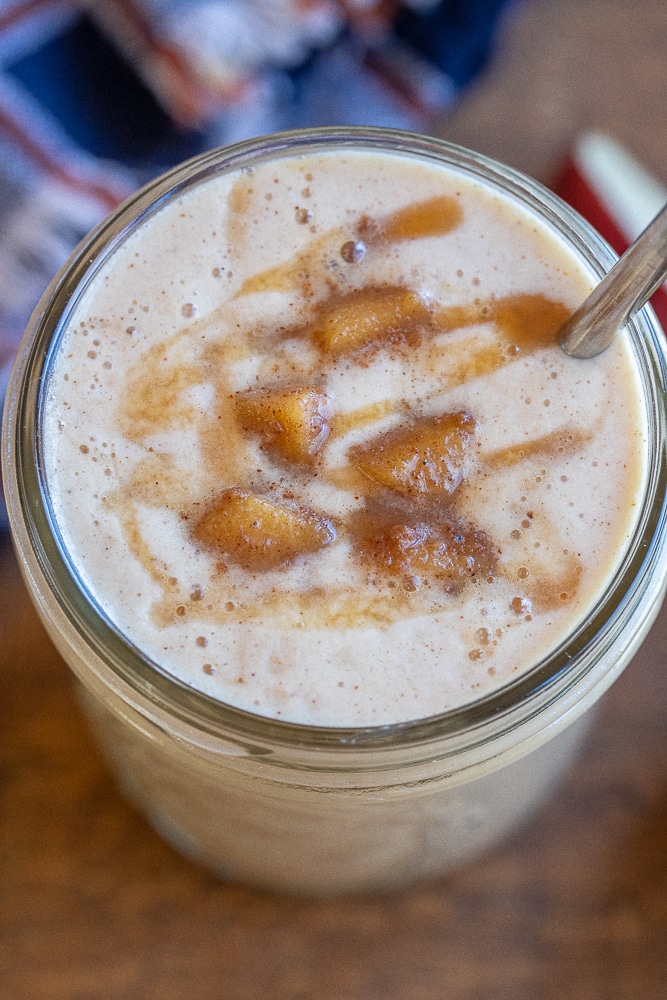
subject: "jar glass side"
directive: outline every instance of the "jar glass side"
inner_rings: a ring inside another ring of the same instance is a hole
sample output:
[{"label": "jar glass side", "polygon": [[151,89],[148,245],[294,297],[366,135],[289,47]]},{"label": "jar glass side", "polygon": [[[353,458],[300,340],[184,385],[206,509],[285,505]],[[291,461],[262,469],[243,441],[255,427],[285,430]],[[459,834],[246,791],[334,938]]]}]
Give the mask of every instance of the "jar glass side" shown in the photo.
[{"label": "jar glass side", "polygon": [[[443,715],[393,726],[337,729],[300,726],[264,719],[221,705],[162,674],[125,641],[88,599],[54,532],[45,496],[38,412],[46,374],[58,333],[82,290],[118,244],[166,201],[222,170],[231,171],[279,156],[293,156],[320,146],[377,149],[434,159],[494,186],[541,216],[573,248],[593,274],[601,275],[614,259],[612,252],[577,215],[537,184],[489,160],[443,142],[389,131],[324,129],[254,141],[197,158],[139,192],[98,229],[65,268],[39,305],[17,362],[6,420],[5,452],[15,537],[35,595],[60,634],[68,633],[82,665],[88,656],[103,684],[122,692],[125,699],[156,720],[168,718],[174,727],[205,746],[233,744],[298,771],[301,753],[316,750],[320,762],[333,770],[355,768],[365,772],[469,754],[483,759],[504,746],[529,745],[534,734],[547,729],[569,702],[583,710],[616,675],[654,615],[663,594],[665,527],[664,355],[661,337],[651,310],[644,310],[629,327],[646,389],[651,441],[650,478],[636,534],[611,587],[569,641],[518,681],[472,705]],[[609,647],[621,650],[610,664]]]}]

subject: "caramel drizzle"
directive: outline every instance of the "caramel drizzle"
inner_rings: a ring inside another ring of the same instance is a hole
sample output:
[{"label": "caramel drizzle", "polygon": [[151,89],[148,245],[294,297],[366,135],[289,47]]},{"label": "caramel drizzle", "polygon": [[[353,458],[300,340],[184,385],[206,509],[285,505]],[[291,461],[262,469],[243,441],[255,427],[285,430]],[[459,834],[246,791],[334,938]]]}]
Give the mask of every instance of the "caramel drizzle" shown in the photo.
[{"label": "caramel drizzle", "polygon": [[[165,428],[195,423],[205,455],[222,482],[243,481],[250,460],[247,449],[234,431],[221,435],[219,427],[234,428],[235,422],[230,390],[224,376],[226,358],[240,351],[237,340],[208,342],[197,361],[186,360],[194,332],[205,338],[223,321],[231,322],[229,301],[208,317],[189,323],[168,340],[149,349],[131,374],[127,396],[119,408],[123,429],[129,438],[140,443]],[[430,320],[419,329],[429,361],[451,360],[443,379],[448,386],[456,386],[551,345],[569,310],[541,295],[518,294],[502,299],[488,299],[461,306],[433,307]],[[240,577],[221,565],[209,585],[207,600],[182,603],[189,618],[230,618],[219,610],[232,604],[242,620],[268,614],[297,616],[306,602],[312,609],[315,592],[302,594],[277,586],[269,597],[254,598]],[[376,223],[362,216],[353,227],[353,235],[374,250],[404,240],[444,235],[458,225],[463,215],[458,198],[440,197],[406,207]],[[319,296],[313,292],[313,268],[350,234],[341,227],[311,241],[307,250],[284,263],[255,275],[243,283],[235,298],[259,292],[299,289],[305,297],[317,300],[313,311],[320,311],[332,297],[331,278],[324,276]],[[417,595],[396,589],[349,594],[343,589],[322,594],[323,616],[349,626],[370,620],[385,624],[415,610],[437,610],[440,601],[427,593]],[[163,589],[164,598],[155,605],[156,621],[174,621],[174,580],[142,540],[136,515],[123,517],[129,547]],[[577,449],[585,443],[585,434],[563,431],[479,457],[487,467],[510,466],[538,455],[552,453],[555,447]],[[130,484],[119,492],[117,501],[162,506],[166,502],[157,467],[150,465],[137,468]],[[405,404],[385,400],[337,417],[332,420],[332,436],[339,436],[399,411]],[[440,337],[471,327],[492,325],[497,333],[493,343],[480,343],[472,337],[470,353],[457,351],[454,360]],[[311,337],[312,325],[308,321],[297,329],[260,329],[250,334],[250,342],[260,349],[278,344],[287,336]],[[215,386],[215,413],[202,416],[187,398],[187,390],[212,379]],[[193,506],[176,477],[169,476],[174,501],[186,510]],[[352,472],[341,478],[340,470],[319,471],[348,488],[357,476]],[[310,624],[317,624],[317,616],[310,615]],[[381,340],[371,349],[382,350]],[[164,456],[155,455],[157,466]]]},{"label": "caramel drizzle", "polygon": [[530,439],[517,445],[487,453],[480,456],[480,462],[488,468],[509,468],[529,459],[544,456],[548,456],[556,454],[574,454],[593,438],[592,432],[586,432],[576,427],[568,426],[549,433],[538,438]]},{"label": "caramel drizzle", "polygon": [[362,214],[349,229],[340,227],[330,230],[309,242],[308,248],[291,259],[246,279],[237,293],[236,297],[272,291],[289,291],[307,285],[311,279],[313,263],[336,253],[343,242],[350,239],[361,240],[370,249],[381,250],[389,243],[398,243],[410,240],[444,236],[458,226],[464,217],[459,198],[444,195],[435,197],[405,207],[377,222]]}]

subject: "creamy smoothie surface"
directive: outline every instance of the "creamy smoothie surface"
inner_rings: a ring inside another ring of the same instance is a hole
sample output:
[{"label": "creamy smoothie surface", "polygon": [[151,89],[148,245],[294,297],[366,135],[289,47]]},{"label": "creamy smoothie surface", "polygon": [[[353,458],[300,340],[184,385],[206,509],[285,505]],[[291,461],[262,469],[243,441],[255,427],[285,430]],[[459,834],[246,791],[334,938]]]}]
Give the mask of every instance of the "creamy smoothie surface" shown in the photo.
[{"label": "creamy smoothie surface", "polygon": [[390,154],[340,150],[278,160],[208,180],[164,205],[117,248],[77,303],[50,369],[44,423],[46,475],[56,522],[84,584],[110,621],[162,671],[213,697],[258,714],[314,725],[375,725],[420,718],[461,706],[510,682],[564,640],[610,582],[633,528],[645,478],[646,416],[631,351],[622,338],[595,361],[572,361],[554,343],[558,328],[591,287],[592,279],[558,238],[523,207],[451,168]]}]

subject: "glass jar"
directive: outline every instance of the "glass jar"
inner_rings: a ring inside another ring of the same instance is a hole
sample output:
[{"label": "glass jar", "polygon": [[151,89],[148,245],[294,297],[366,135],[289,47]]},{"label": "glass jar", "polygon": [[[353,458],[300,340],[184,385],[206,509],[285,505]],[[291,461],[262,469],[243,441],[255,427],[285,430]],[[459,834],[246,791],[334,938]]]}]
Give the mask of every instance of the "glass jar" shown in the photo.
[{"label": "glass jar", "polygon": [[602,275],[616,259],[607,246],[583,220],[544,188],[509,168],[439,140],[379,129],[317,129],[254,140],[197,157],[147,186],[117,210],[85,241],[48,289],[35,312],[19,352],[8,393],[4,425],[3,457],[8,506],[15,545],[29,590],[50,637],[79,680],[84,707],[120,784],[167,839],[221,876],[280,891],[312,895],[389,889],[443,873],[481,853],[517,825],[556,784],[581,743],[590,709],[630,661],[659,611],[667,580],[664,348],[661,332],[650,309],[643,309],[627,327],[645,393],[649,438],[649,475],[634,535],[614,579],[588,616],[557,649],[509,684],[464,707],[429,718],[382,726],[335,728],[302,725],[261,717],[216,701],[156,670],[99,612],[61,544],[49,508],[41,451],[41,418],[44,388],[53,347],[81,293],[116,246],[166,201],[217,173],[320,148],[386,150],[447,164],[507,195],[543,219],[575,252],[592,275]]}]

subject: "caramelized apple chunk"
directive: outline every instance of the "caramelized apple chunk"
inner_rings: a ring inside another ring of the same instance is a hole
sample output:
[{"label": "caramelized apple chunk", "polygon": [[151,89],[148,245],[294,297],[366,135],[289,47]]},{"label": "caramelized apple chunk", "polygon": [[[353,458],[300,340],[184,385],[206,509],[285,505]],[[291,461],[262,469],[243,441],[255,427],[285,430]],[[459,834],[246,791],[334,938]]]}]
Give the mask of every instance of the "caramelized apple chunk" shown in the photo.
[{"label": "caramelized apple chunk", "polygon": [[431,312],[421,298],[413,291],[399,287],[364,287],[332,302],[329,307],[324,307],[313,328],[313,337],[323,351],[335,357],[384,341],[390,342],[409,338],[431,323]]},{"label": "caramelized apple chunk", "polygon": [[469,581],[477,577],[487,578],[494,570],[496,559],[486,532],[473,529],[467,525],[450,523],[432,524],[419,522],[414,524],[392,524],[365,538],[360,547],[362,557],[378,571],[386,575],[403,578],[417,588],[424,582],[429,585],[438,584],[449,594],[459,593]]},{"label": "caramelized apple chunk", "polygon": [[406,428],[401,428],[387,432],[362,445],[351,448],[348,454],[352,463],[370,478],[381,485],[410,497],[429,494],[453,493],[462,480],[468,467],[475,429],[475,419],[466,411],[458,411],[419,421]]},{"label": "caramelized apple chunk", "polygon": [[204,547],[215,550],[223,557],[249,571],[263,571],[287,566],[300,556],[316,552],[333,541],[336,536],[335,528],[329,519],[309,508],[262,494],[231,487],[223,493],[216,506],[205,514],[193,529],[194,538]]},{"label": "caramelized apple chunk", "polygon": [[318,388],[310,387],[266,389],[237,396],[236,406],[240,424],[245,431],[259,435],[266,450],[291,463],[307,466],[312,463],[328,437],[330,410],[327,394]]}]

